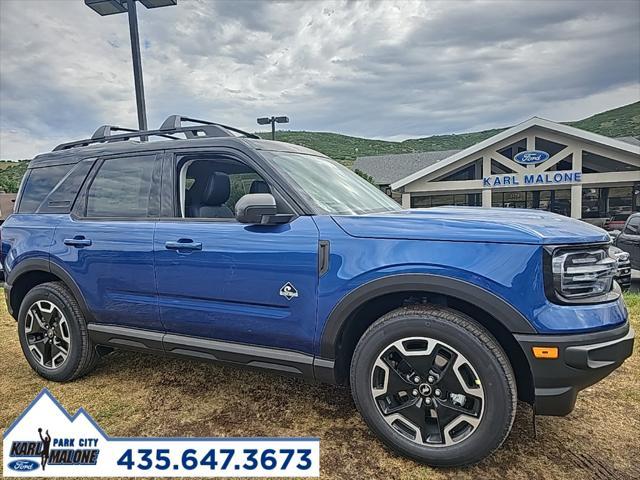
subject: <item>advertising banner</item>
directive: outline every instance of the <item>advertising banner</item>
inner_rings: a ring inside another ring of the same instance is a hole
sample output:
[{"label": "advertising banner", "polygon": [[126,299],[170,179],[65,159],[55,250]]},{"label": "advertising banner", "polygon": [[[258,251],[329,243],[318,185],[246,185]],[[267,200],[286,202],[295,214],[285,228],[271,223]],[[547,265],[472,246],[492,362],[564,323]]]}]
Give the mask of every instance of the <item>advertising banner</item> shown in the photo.
[{"label": "advertising banner", "polygon": [[47,389],[43,389],[17,420],[3,434],[3,476],[9,477],[221,477],[319,477],[319,440],[315,438],[114,438],[108,436],[85,410],[81,409],[73,416],[66,411]]}]

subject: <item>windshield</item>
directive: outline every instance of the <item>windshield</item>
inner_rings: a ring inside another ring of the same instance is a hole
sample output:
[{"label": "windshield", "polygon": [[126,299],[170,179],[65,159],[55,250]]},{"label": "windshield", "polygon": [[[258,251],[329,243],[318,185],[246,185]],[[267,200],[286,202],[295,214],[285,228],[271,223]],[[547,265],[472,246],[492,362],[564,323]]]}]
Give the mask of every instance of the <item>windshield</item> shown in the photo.
[{"label": "windshield", "polygon": [[399,205],[375,186],[365,180],[347,168],[330,159],[311,155],[285,152],[273,152],[266,151],[261,152],[274,166],[277,170],[286,176],[299,187],[300,193],[314,206],[323,213],[345,215],[387,212],[397,211],[401,209]]}]

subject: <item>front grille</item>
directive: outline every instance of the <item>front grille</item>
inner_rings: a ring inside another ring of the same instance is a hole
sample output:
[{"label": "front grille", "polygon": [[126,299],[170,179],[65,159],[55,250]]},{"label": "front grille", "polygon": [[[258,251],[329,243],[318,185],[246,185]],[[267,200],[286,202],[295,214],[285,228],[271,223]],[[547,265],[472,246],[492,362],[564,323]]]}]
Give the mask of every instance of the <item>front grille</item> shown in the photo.
[{"label": "front grille", "polygon": [[628,258],[625,260],[618,260],[618,270],[616,274],[615,279],[624,291],[631,287],[631,263]]}]

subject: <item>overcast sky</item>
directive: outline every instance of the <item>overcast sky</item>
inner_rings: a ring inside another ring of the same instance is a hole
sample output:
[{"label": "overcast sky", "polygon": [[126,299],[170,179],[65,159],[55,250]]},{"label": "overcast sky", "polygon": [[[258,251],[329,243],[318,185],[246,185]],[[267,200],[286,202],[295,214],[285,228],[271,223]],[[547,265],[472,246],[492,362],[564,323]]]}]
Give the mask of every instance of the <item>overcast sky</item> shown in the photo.
[{"label": "overcast sky", "polygon": [[[254,132],[256,116],[285,114],[291,118],[290,130],[330,131],[357,136],[393,139],[462,132],[511,125],[535,115],[558,121],[579,119],[604,110],[640,100],[640,1],[494,1],[488,2],[444,1],[298,2],[179,0],[179,6],[150,10],[138,5],[149,125],[156,128],[167,115],[176,113],[228,123]],[[63,141],[90,136],[97,126],[104,123],[133,127],[137,124],[126,14],[100,17],[78,0],[0,0],[0,157],[7,159],[28,158]]]}]

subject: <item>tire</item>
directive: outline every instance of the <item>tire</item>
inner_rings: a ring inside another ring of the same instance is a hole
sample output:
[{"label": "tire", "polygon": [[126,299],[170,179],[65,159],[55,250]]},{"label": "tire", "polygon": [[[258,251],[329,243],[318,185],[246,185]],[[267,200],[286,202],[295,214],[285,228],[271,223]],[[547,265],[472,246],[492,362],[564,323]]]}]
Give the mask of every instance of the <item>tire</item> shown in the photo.
[{"label": "tire", "polygon": [[36,286],[28,292],[21,303],[18,316],[18,333],[23,353],[31,367],[43,378],[59,382],[71,381],[83,376],[94,368],[99,358],[97,351],[89,338],[85,318],[74,296],[61,282],[50,282]]},{"label": "tire", "polygon": [[[380,440],[393,450],[422,463],[443,467],[464,466],[479,462],[500,447],[510,432],[516,413],[517,393],[514,375],[506,355],[492,335],[470,317],[457,311],[434,305],[420,305],[400,308],[385,315],[372,324],[358,342],[351,362],[350,379],[353,398],[362,417]],[[407,379],[408,372],[415,373]]]}]

